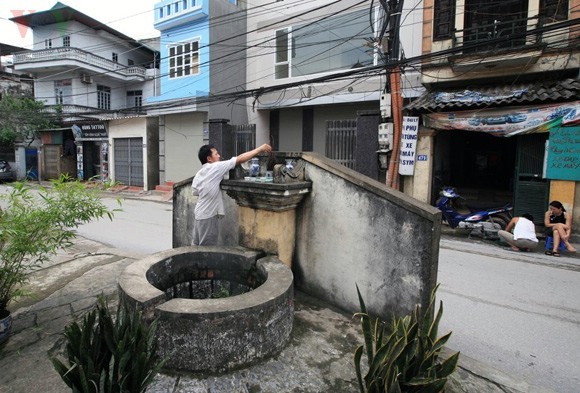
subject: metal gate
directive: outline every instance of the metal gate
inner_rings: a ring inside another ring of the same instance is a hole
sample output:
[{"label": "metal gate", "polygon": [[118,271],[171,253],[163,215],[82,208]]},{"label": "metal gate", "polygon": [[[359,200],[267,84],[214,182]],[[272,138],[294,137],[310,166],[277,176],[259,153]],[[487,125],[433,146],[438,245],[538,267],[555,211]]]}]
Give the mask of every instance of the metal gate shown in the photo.
[{"label": "metal gate", "polygon": [[232,129],[234,136],[234,152],[236,156],[243,153],[247,151],[253,150],[256,146],[256,124],[245,124],[243,125],[232,125]]},{"label": "metal gate", "polygon": [[143,138],[114,138],[115,181],[128,186],[144,186],[143,169]]},{"label": "metal gate", "polygon": [[326,121],[326,133],[325,156],[349,168],[354,169],[355,165],[356,134],[357,128],[357,119],[352,119],[350,120],[336,120]]},{"label": "metal gate", "polygon": [[543,166],[547,133],[520,136],[518,140],[517,149],[515,174],[514,211],[515,215],[520,215],[526,213],[530,213],[534,218],[534,222],[539,225],[543,224],[543,220],[544,214],[547,210],[549,194],[549,182],[542,177]]},{"label": "metal gate", "polygon": [[44,156],[43,158],[42,177],[43,180],[57,179],[60,175],[60,158],[62,154],[62,145],[43,145],[42,152]]}]

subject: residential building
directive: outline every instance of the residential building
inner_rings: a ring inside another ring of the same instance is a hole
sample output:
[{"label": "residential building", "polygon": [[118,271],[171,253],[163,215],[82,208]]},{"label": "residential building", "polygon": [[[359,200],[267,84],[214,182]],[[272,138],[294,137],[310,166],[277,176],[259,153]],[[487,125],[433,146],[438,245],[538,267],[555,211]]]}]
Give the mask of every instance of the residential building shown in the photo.
[{"label": "residential building", "polygon": [[[385,91],[386,75],[384,51],[388,44],[378,41],[387,18],[379,2],[348,0],[339,2],[326,0],[309,1],[293,0],[275,2],[260,0],[252,2],[252,7],[248,9],[247,70],[247,89],[256,93],[247,100],[248,122],[256,124],[256,136],[268,139],[275,149],[285,151],[313,151],[322,154],[373,178],[380,178],[378,156],[378,126],[384,119],[380,112],[380,99]],[[401,48],[405,58],[412,58],[421,55],[422,9],[421,1],[406,1],[401,20]],[[407,102],[423,92],[418,71],[411,68],[404,68],[402,93]],[[366,122],[366,116],[371,116],[370,127],[364,133],[361,124]]]},{"label": "residential building", "polygon": [[83,180],[96,179],[111,179],[126,185],[150,189],[158,184],[158,120],[156,116],[148,117],[142,108],[145,97],[157,95],[159,74],[157,62],[158,51],[145,42],[138,42],[81,12],[61,3],[56,3],[51,9],[15,17],[10,20],[33,29],[33,50],[14,54],[14,68],[16,72],[28,73],[34,76],[35,98],[45,104],[47,108],[61,116],[60,126],[50,130],[40,130],[42,145],[39,150],[40,175],[42,179],[56,178],[63,172]]},{"label": "residential building", "polygon": [[578,49],[580,0],[514,0],[500,1],[474,0],[425,0],[422,5],[424,12],[422,82],[429,91],[407,106],[407,113],[420,116],[423,126],[419,134],[417,153],[425,158],[416,162],[413,176],[405,177],[404,191],[417,199],[433,203],[442,185],[456,186],[460,194],[479,205],[514,203],[516,214],[531,212],[538,224],[543,223],[543,216],[550,200],[559,199],[569,211],[573,211],[576,233],[580,233],[580,190],[577,186],[580,180],[579,129],[580,104],[578,74],[580,64]]},{"label": "residential building", "polygon": [[[246,17],[245,2],[230,0],[163,0],[154,5],[154,27],[160,31],[160,90],[158,94],[145,98],[149,115],[159,115],[159,176],[161,184],[181,181],[194,175],[201,166],[197,156],[200,146],[208,141],[210,121],[217,121],[234,124],[247,124],[246,108],[235,101],[235,93],[246,89],[245,55],[246,37]],[[231,95],[232,99],[228,100],[225,95]]]}]

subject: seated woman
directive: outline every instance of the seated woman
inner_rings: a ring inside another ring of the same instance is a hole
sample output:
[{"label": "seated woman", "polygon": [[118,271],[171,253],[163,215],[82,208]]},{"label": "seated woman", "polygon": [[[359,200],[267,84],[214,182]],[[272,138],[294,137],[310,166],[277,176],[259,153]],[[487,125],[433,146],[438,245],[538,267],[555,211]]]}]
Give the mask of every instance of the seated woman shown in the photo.
[{"label": "seated woman", "polygon": [[549,206],[549,210],[545,214],[544,224],[546,228],[546,237],[553,237],[553,250],[546,250],[546,255],[560,256],[558,249],[561,241],[563,242],[567,250],[571,252],[576,252],[576,249],[568,242],[571,234],[572,222],[572,215],[566,213],[566,211],[561,202],[557,201],[552,201]]},{"label": "seated woman", "polygon": [[[526,213],[519,217],[514,217],[508,224],[505,230],[501,230],[498,232],[498,236],[507,243],[511,245],[512,250],[517,251],[530,251],[537,247],[538,243],[533,218],[530,214]],[[511,232],[513,228],[513,235]]]}]

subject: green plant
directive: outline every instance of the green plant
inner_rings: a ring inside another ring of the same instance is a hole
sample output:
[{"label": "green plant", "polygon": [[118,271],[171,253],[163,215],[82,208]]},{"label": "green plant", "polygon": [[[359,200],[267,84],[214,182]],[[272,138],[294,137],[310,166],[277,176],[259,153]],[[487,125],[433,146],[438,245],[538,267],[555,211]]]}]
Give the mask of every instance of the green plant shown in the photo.
[{"label": "green plant", "polygon": [[143,322],[141,314],[137,311],[130,313],[122,306],[118,308],[114,319],[104,296],[100,295],[97,302],[97,307],[85,315],[80,323],[73,322],[65,328],[66,348],[66,355],[68,359],[68,367],[57,358],[51,358],[54,367],[66,384],[75,392],[90,393],[97,392],[101,393],[126,392],[134,393],[143,392],[152,383],[162,364],[156,354],[157,345],[155,340],[156,322],[147,325]]},{"label": "green plant", "polygon": [[30,98],[25,98],[13,97],[9,95],[3,95],[0,99],[0,145],[13,146],[15,141],[22,141],[30,143],[37,136],[37,130],[46,129],[57,123],[57,116],[47,112],[43,103]]},{"label": "green plant", "polygon": [[[430,303],[425,313],[421,314],[419,305],[409,315],[392,319],[390,326],[376,318],[373,326],[372,319],[367,312],[364,301],[357,285],[357,290],[361,311],[354,316],[360,316],[364,343],[355,350],[354,360],[359,386],[361,392],[386,392],[390,393],[401,392],[443,392],[448,377],[456,368],[459,356],[459,351],[441,363],[438,358],[441,349],[452,334],[450,332],[437,340],[438,325],[442,316],[443,307],[441,302],[437,315],[433,318],[436,287],[432,293]],[[362,378],[361,361],[364,349],[366,350],[368,373]]]},{"label": "green plant", "polygon": [[98,190],[89,190],[81,183],[65,176],[51,182],[51,187],[40,187],[36,193],[29,183],[15,182],[0,198],[1,205],[0,212],[0,318],[8,314],[7,305],[17,297],[29,295],[23,286],[27,281],[30,273],[37,268],[59,249],[70,245],[75,235],[74,229],[81,224],[105,216],[111,218],[114,211],[109,210],[101,201]]}]

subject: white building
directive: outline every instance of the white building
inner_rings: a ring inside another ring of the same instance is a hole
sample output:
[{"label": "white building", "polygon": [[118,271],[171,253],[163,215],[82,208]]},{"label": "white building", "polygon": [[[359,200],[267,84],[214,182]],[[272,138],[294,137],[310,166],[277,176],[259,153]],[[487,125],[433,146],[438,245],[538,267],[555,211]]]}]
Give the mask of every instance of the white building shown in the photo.
[{"label": "white building", "polygon": [[54,178],[63,173],[85,180],[94,179],[111,179],[127,185],[152,189],[158,182],[158,117],[146,117],[142,110],[143,98],[157,94],[158,86],[157,51],[144,43],[139,42],[72,8],[58,2],[52,9],[12,18],[14,22],[30,27],[33,31],[33,51],[14,54],[14,68],[16,72],[27,72],[35,77],[35,98],[61,115],[61,125],[53,129],[40,132],[42,144],[39,150],[40,177],[44,179]]},{"label": "white building", "polygon": [[[249,122],[257,124],[257,135],[268,138],[276,149],[286,151],[314,151],[326,155],[330,158],[348,160],[354,156],[341,157],[333,156],[332,143],[327,136],[329,129],[347,120],[356,120],[360,111],[379,111],[379,99],[385,88],[384,60],[378,39],[385,17],[379,2],[348,0],[338,2],[327,0],[307,1],[291,0],[280,2],[261,0],[252,2],[252,7],[248,9],[247,68],[247,89],[258,89],[258,93],[247,101]],[[405,57],[409,58],[421,55],[422,9],[418,0],[406,2],[401,21],[401,47]],[[403,78],[403,96],[408,99],[419,96],[423,92],[418,71],[406,68]],[[374,155],[379,143],[376,137],[365,150]],[[372,157],[373,163],[377,162],[376,157]]]}]

